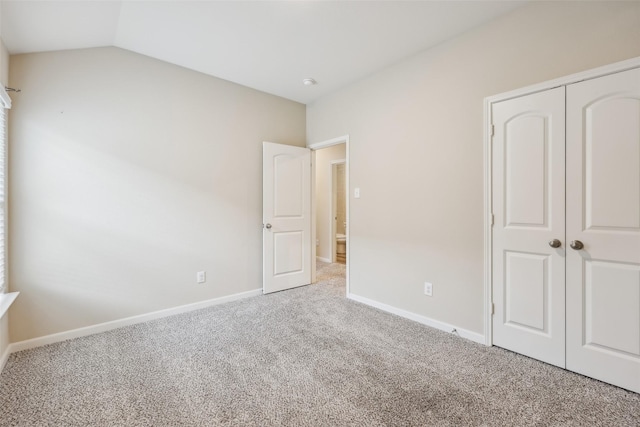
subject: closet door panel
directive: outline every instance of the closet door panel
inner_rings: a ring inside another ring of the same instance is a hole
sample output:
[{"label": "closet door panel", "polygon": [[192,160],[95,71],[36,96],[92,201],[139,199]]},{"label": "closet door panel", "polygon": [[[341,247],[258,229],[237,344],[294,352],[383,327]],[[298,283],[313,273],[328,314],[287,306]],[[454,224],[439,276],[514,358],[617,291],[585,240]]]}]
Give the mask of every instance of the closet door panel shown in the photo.
[{"label": "closet door panel", "polygon": [[570,85],[567,89],[567,241],[580,241],[584,248],[567,249],[567,368],[640,393],[640,68]]},{"label": "closet door panel", "polygon": [[640,115],[640,100],[631,94],[614,93],[583,107],[584,145],[584,212],[584,230],[640,230],[640,143],[640,124],[638,119]]},{"label": "closet door panel", "polygon": [[[565,269],[564,250],[565,219],[564,166],[565,160],[564,87],[497,103],[492,106],[492,115],[495,131],[493,142],[493,211],[495,219],[493,231],[493,298],[495,309],[493,321],[493,344],[563,367],[565,363]],[[553,249],[548,243],[557,238],[562,245]]]}]

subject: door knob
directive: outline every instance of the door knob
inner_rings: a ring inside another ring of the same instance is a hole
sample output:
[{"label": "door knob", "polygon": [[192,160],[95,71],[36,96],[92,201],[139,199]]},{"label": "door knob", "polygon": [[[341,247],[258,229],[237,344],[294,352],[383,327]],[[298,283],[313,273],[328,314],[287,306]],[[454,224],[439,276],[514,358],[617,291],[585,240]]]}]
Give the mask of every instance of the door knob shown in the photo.
[{"label": "door knob", "polygon": [[584,248],[584,244],[581,241],[577,240],[575,240],[570,242],[570,247],[575,250],[580,250]]},{"label": "door knob", "polygon": [[548,242],[548,243],[550,247],[555,248],[559,248],[561,245],[561,241],[557,239],[554,239]]},{"label": "door knob", "polygon": [[268,222],[265,226],[266,229],[271,229],[272,227],[273,226],[269,223]]}]

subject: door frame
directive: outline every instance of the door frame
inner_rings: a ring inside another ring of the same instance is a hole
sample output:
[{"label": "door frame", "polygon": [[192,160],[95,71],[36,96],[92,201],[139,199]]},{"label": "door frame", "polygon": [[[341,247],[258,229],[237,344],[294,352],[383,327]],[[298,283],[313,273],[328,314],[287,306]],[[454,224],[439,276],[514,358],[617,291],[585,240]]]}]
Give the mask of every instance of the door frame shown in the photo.
[{"label": "door frame", "polygon": [[[316,205],[317,207],[315,189],[316,183],[315,179],[316,171],[316,151],[325,148],[344,143],[345,145],[345,177],[347,190],[346,205],[346,220],[347,224],[346,231],[347,246],[346,263],[346,296],[350,295],[350,263],[351,257],[350,220],[350,139],[349,134],[316,143],[308,144],[307,148],[311,149],[311,159],[312,163],[311,170],[311,258],[311,280],[313,284],[317,281],[316,274],[316,241],[317,237],[316,228]],[[334,246],[335,244],[335,236],[334,238]]]},{"label": "door frame", "polygon": [[492,202],[492,138],[493,134],[492,127],[492,104],[498,102],[539,92],[561,86],[565,86],[570,84],[636,68],[640,66],[640,56],[622,61],[555,79],[484,98],[483,142],[484,174],[483,178],[484,196],[484,276],[483,280],[484,284],[484,327],[485,345],[492,346],[493,342],[492,278],[493,274],[492,267],[493,263],[492,254],[493,241],[492,230],[493,223]]}]

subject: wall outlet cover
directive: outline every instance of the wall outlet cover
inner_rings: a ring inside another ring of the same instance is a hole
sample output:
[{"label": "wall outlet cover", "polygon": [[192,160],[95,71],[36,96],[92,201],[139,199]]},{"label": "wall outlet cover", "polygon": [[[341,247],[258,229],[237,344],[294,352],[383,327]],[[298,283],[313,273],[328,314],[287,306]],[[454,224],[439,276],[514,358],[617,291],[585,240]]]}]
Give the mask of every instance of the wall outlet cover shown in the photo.
[{"label": "wall outlet cover", "polygon": [[433,292],[433,287],[432,283],[426,282],[424,284],[424,294],[428,296],[432,296]]},{"label": "wall outlet cover", "polygon": [[206,281],[206,272],[204,271],[199,271],[201,272],[197,272],[197,278],[196,276],[197,282],[198,283],[205,283]]}]

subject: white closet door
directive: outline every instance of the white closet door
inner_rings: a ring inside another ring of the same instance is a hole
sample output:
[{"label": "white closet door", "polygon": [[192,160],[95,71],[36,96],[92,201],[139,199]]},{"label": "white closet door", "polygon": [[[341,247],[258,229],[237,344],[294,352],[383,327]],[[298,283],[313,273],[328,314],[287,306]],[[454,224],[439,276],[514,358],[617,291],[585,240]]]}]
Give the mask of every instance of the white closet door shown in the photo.
[{"label": "white closet door", "polygon": [[567,368],[575,371],[640,393],[640,68],[570,85],[567,91],[567,240],[581,241],[584,249],[567,249]]},{"label": "white closet door", "polygon": [[[494,216],[493,239],[493,298],[495,310],[493,321],[493,344],[561,367],[565,365],[565,112],[565,88],[561,87],[542,92],[493,104],[492,115],[495,132],[493,140],[493,209]],[[549,245],[556,238],[561,247],[554,248]]]}]

